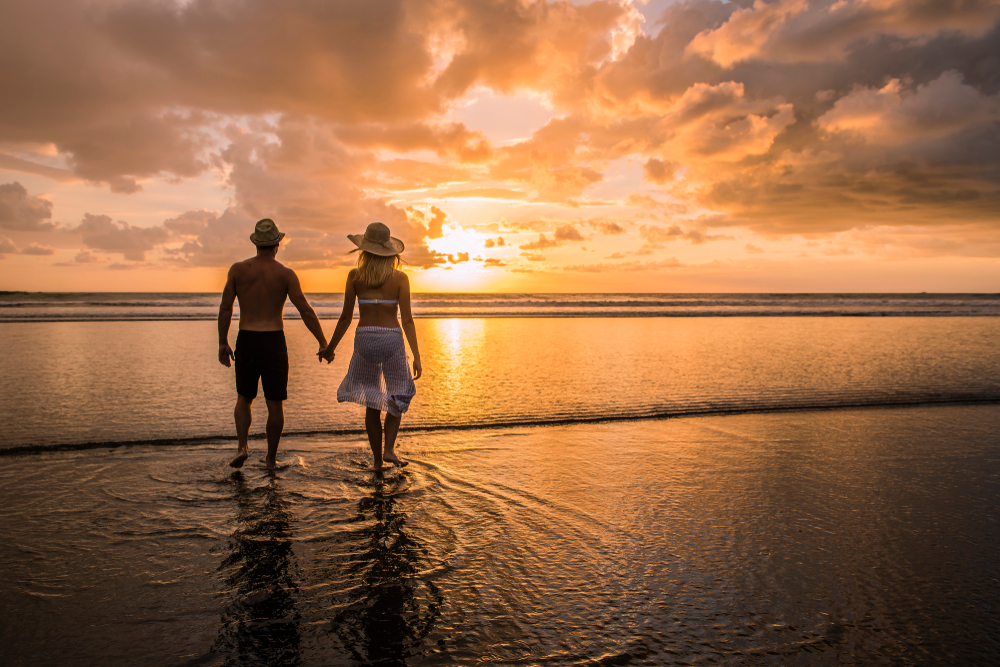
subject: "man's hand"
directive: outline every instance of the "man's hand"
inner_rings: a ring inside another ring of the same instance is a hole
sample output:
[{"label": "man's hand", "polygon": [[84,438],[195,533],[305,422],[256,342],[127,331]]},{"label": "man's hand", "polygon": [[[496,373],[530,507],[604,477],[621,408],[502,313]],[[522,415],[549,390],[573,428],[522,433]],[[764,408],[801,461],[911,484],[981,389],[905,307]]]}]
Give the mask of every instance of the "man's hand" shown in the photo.
[{"label": "man's hand", "polygon": [[420,378],[422,373],[422,368],[421,363],[419,358],[415,358],[413,362],[413,369],[414,375],[413,379],[415,380]]},{"label": "man's hand", "polygon": [[335,355],[333,349],[322,345],[317,353],[319,363],[326,360],[328,364],[333,361]]},{"label": "man's hand", "polygon": [[219,363],[227,367],[231,367],[231,359],[234,359],[233,350],[227,342],[219,345]]}]

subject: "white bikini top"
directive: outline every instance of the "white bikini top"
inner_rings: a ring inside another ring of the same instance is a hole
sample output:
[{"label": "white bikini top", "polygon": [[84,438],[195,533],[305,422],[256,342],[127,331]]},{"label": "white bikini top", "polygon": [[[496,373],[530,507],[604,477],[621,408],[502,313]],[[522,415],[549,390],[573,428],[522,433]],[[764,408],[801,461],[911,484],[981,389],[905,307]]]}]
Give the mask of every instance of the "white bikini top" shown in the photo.
[{"label": "white bikini top", "polygon": [[358,298],[358,304],[395,304],[399,301],[396,299],[387,300],[385,299],[362,299]]}]

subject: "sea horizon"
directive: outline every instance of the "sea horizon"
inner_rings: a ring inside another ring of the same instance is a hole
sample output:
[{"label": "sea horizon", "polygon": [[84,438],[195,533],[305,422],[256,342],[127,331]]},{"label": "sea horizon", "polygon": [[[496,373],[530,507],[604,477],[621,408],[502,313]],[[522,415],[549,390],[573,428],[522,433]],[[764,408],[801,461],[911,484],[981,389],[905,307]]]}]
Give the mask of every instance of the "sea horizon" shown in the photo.
[{"label": "sea horizon", "polygon": [[[416,292],[412,300],[414,318],[573,317],[700,317],[875,316],[1000,316],[1000,294],[980,293],[856,293],[842,292],[820,293],[799,292],[779,293],[563,292]],[[48,321],[183,320],[210,320],[217,318],[220,295],[215,292],[0,292],[0,322]],[[322,319],[338,318],[343,308],[343,292],[307,292],[305,296]],[[283,317],[287,320],[299,319],[299,314],[290,302],[286,302]],[[239,318],[238,302],[233,316]]]}]

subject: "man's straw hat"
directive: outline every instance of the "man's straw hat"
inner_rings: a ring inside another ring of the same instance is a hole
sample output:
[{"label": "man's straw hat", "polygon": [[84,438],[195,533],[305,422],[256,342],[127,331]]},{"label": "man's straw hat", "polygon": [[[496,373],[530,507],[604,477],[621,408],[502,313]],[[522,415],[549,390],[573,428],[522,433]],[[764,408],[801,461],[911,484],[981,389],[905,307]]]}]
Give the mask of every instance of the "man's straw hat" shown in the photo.
[{"label": "man's straw hat", "polygon": [[268,247],[276,245],[282,240],[285,234],[278,231],[278,229],[273,220],[266,218],[258,221],[255,226],[255,231],[249,238],[257,247]]},{"label": "man's straw hat", "polygon": [[381,222],[374,222],[369,224],[364,235],[356,234],[347,236],[359,249],[376,255],[385,256],[397,255],[404,250],[404,243],[395,237],[391,237],[389,228]]}]

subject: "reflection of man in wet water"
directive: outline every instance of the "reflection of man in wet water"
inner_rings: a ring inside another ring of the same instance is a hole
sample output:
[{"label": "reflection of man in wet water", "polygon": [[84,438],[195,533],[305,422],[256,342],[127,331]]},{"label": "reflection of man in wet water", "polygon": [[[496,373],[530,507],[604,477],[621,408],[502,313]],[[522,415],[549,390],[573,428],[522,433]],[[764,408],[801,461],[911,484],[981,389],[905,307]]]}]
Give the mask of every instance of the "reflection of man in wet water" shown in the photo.
[{"label": "reflection of man in wet water", "polygon": [[272,478],[266,486],[255,488],[247,483],[241,472],[234,472],[231,479],[235,490],[236,510],[235,521],[226,556],[219,569],[224,574],[225,598],[219,632],[212,652],[228,654],[225,664],[252,665],[300,665],[300,615],[295,605],[299,587],[289,504],[282,494],[277,480]]},{"label": "reflection of man in wet water", "polygon": [[[287,297],[296,306],[305,324],[318,341],[321,353],[328,343],[317,316],[303,294],[296,273],[276,261],[278,246],[283,237],[272,220],[266,218],[257,222],[250,240],[258,247],[256,256],[234,264],[230,268],[219,311],[219,362],[228,367],[232,357],[236,363],[236,381],[238,396],[234,413],[238,439],[238,454],[229,464],[239,469],[248,457],[248,434],[252,419],[251,404],[257,394],[259,380],[262,385],[268,412],[266,431],[268,447],[265,463],[268,468],[275,467],[277,450],[283,426],[283,402],[287,397],[288,359],[282,320],[283,308]],[[227,340],[235,299],[239,299],[240,315],[235,355]]]}]

